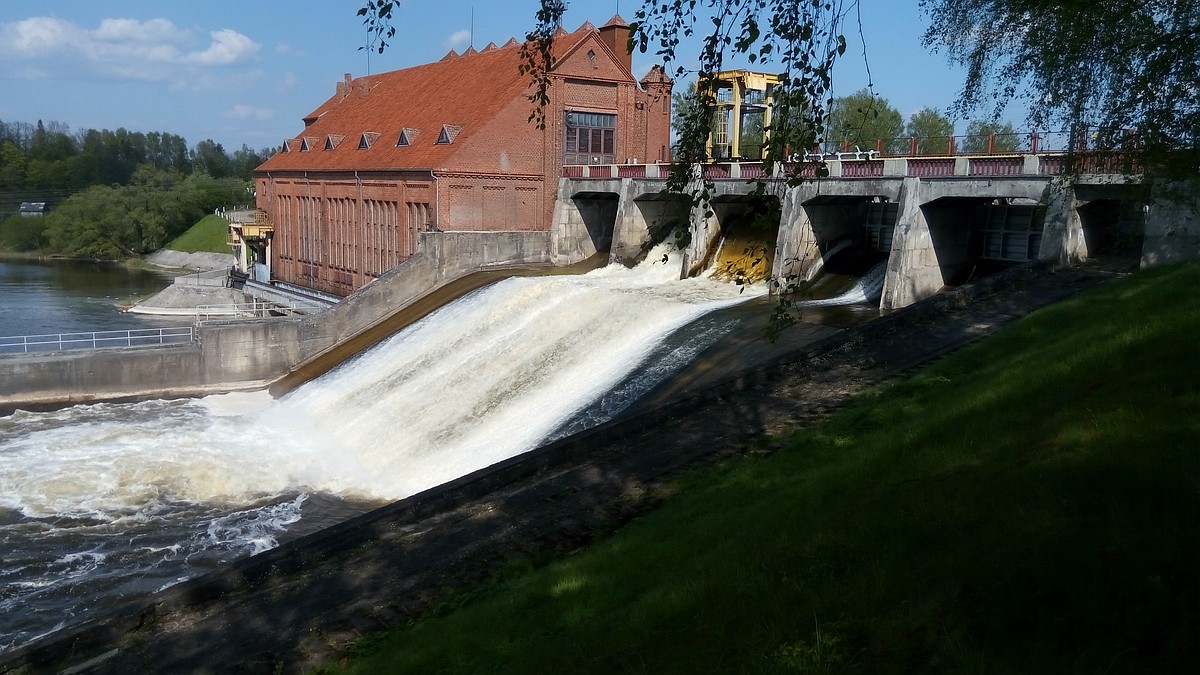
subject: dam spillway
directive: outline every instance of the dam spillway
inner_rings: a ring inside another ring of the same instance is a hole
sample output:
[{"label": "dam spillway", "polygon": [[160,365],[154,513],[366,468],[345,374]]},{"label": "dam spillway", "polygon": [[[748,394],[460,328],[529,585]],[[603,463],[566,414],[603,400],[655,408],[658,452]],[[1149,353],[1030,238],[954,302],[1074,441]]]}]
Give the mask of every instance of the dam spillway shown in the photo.
[{"label": "dam spillway", "polygon": [[0,419],[0,536],[5,552],[0,571],[5,590],[0,603],[0,650],[76,624],[112,605],[115,599],[144,595],[358,513],[532,449],[641,365],[664,337],[706,313],[763,293],[708,279],[679,279],[678,260],[659,252],[635,269],[613,266],[580,276],[509,279],[472,293],[279,401],[262,392],[123,404],[97,404],[41,413],[21,412]]}]

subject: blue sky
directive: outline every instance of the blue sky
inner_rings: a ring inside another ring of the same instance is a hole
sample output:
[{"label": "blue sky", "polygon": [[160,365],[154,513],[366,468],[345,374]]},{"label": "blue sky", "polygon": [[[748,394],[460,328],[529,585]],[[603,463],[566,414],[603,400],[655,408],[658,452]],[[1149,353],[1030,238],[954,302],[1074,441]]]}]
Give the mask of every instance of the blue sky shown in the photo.
[{"label": "blue sky", "polygon": [[[461,51],[471,44],[472,28],[476,48],[521,37],[533,26],[538,0],[401,0],[396,11],[396,35],[383,55],[360,50],[367,36],[357,11],[363,0],[211,0],[185,2],[156,0],[57,0],[53,2],[0,0],[0,120],[11,122],[59,121],[76,131],[87,128],[169,132],[184,136],[191,145],[212,138],[231,152],[245,144],[256,149],[277,145],[301,131],[300,119],[334,93],[335,84],[346,72],[356,76],[411,66],[439,59],[451,48]],[[906,116],[926,105],[946,110],[962,86],[962,72],[919,45],[925,22],[915,0],[860,0],[867,56],[876,91]],[[629,21],[640,4],[637,0],[570,0],[564,27],[572,31],[587,19],[601,26],[618,10]],[[849,49],[835,75],[836,94],[854,93],[868,82],[856,24],[846,27]],[[650,55],[634,54],[634,71],[639,77],[655,62]],[[955,129],[962,134],[967,122],[959,121]]]}]

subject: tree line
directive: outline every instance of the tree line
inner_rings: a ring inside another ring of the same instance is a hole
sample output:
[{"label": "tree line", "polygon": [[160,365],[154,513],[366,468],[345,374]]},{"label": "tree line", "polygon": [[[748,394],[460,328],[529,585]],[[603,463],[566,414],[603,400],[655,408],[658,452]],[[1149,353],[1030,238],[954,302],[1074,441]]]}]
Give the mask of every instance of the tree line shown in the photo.
[{"label": "tree line", "polygon": [[272,149],[253,150],[245,144],[231,154],[219,143],[207,138],[191,147],[182,136],[165,132],[146,133],[126,130],[88,129],[73,134],[66,125],[58,122],[6,122],[0,119],[0,193],[9,201],[15,197],[27,197],[21,201],[35,200],[43,194],[69,194],[94,185],[129,184],[139,166],[147,165],[160,170],[188,173],[197,170],[215,178],[236,178],[251,180],[253,170],[273,153]]},{"label": "tree line", "polygon": [[[138,255],[158,249],[215,208],[252,204],[252,171],[273,153],[272,149],[254,150],[245,145],[229,154],[220,143],[207,139],[190,147],[184,137],[170,133],[88,129],[74,134],[59,122],[0,122],[0,250],[44,252],[79,257],[113,259]],[[48,210],[44,217],[23,217],[17,213],[22,202],[47,202]]]}]

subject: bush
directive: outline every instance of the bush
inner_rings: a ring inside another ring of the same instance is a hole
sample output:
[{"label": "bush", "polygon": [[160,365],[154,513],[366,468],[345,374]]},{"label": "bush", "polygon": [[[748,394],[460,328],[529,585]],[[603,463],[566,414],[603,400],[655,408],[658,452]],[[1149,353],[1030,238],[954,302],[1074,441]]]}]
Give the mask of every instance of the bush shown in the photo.
[{"label": "bush", "polygon": [[0,221],[0,249],[22,252],[41,250],[45,245],[45,221],[39,217],[25,217],[14,215]]}]

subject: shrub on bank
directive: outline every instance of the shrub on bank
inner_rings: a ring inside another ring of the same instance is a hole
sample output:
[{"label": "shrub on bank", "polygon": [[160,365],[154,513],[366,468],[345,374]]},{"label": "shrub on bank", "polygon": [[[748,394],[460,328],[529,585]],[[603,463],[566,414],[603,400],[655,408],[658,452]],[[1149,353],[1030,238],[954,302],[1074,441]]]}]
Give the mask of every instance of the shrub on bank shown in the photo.
[{"label": "shrub on bank", "polygon": [[46,243],[45,236],[45,221],[40,217],[26,217],[14,215],[0,220],[0,249],[18,252],[31,252],[43,249]]}]

